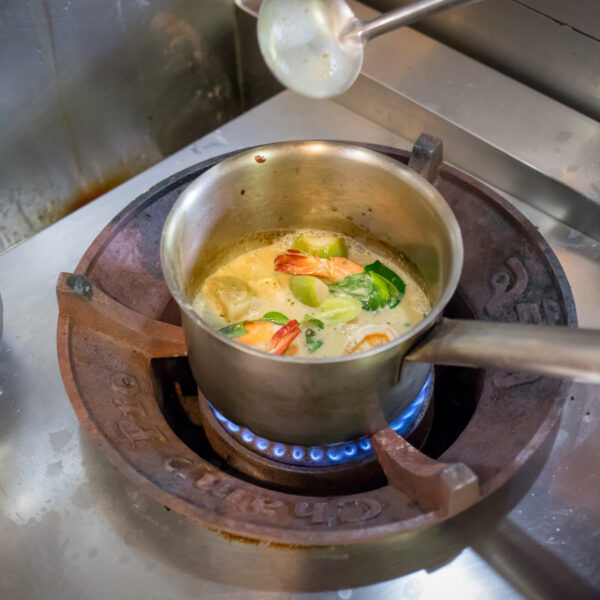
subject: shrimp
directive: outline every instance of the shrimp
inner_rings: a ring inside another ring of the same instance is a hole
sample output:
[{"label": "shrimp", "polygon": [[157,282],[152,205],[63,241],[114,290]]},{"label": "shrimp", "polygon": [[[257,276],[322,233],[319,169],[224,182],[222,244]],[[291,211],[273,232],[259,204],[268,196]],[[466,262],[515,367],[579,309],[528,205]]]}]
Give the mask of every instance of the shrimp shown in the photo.
[{"label": "shrimp", "polygon": [[277,256],[275,260],[275,271],[298,275],[311,275],[328,278],[333,281],[338,281],[350,275],[364,272],[364,268],[360,265],[346,258],[340,257],[322,258],[294,249],[288,249],[285,254]]},{"label": "shrimp", "polygon": [[268,353],[280,355],[283,354],[292,342],[299,334],[301,330],[296,319],[290,321],[276,332],[271,339],[267,348]]},{"label": "shrimp", "polygon": [[346,353],[351,354],[360,353],[385,344],[399,336],[394,329],[388,326],[382,325],[366,325],[357,330],[348,341],[346,348]]},{"label": "shrimp", "polygon": [[273,323],[266,321],[249,321],[244,323],[244,328],[249,332],[235,339],[244,345],[266,345],[266,350],[268,353],[280,355],[284,353],[293,341],[300,334],[300,329],[297,320],[293,320],[281,327],[279,327]]},{"label": "shrimp", "polygon": [[278,331],[279,327],[273,323],[266,321],[248,321],[244,323],[244,328],[249,332],[237,338],[237,341],[246,345],[265,344],[269,343],[273,336]]}]

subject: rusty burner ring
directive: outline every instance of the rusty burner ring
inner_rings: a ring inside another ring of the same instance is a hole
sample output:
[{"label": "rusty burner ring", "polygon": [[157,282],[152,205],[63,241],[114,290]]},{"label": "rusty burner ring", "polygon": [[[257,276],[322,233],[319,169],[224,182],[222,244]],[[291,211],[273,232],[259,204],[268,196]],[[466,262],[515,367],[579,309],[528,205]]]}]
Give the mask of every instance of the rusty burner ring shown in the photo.
[{"label": "rusty burner ring", "polygon": [[[169,310],[171,298],[159,268],[159,242],[163,223],[175,199],[194,178],[229,155],[223,155],[193,166],[154,186],[125,209],[100,233],[80,262],[74,275],[61,274],[57,287],[59,315],[57,336],[59,363],[66,390],[83,427],[111,461],[131,481],[166,506],[213,529],[263,541],[305,546],[360,543],[420,529],[441,521],[480,501],[505,483],[542,444],[558,420],[570,385],[566,380],[486,369],[476,411],[459,438],[436,460],[427,457],[388,428],[370,438],[388,484],[366,492],[325,497],[300,495],[271,490],[222,471],[189,449],[169,428],[159,407],[151,375],[150,359],[185,355],[183,335],[175,314]],[[421,137],[411,154],[388,147],[360,144],[411,165],[429,177],[454,211],[464,237],[465,261],[458,292],[478,319],[576,325],[574,302],[563,270],[547,243],[522,215],[487,187],[467,175],[441,163],[441,144]]]}]

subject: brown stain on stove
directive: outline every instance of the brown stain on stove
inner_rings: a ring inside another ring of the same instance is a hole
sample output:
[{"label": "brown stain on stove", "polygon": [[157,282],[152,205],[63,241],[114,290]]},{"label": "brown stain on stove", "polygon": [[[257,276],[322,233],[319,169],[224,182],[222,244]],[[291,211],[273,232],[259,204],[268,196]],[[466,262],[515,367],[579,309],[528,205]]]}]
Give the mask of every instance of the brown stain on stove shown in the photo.
[{"label": "brown stain on stove", "polygon": [[80,187],[70,199],[51,209],[43,214],[49,225],[65,217],[79,209],[131,178],[132,173],[128,171],[119,171],[109,175],[103,179],[84,186]]},{"label": "brown stain on stove", "polygon": [[254,156],[254,160],[258,163],[263,163],[267,160],[265,156],[260,154],[258,154]]},{"label": "brown stain on stove", "polygon": [[123,171],[113,173],[98,181],[83,186],[76,191],[74,195],[61,209],[60,219],[72,213],[126,181],[131,177],[131,173]]}]

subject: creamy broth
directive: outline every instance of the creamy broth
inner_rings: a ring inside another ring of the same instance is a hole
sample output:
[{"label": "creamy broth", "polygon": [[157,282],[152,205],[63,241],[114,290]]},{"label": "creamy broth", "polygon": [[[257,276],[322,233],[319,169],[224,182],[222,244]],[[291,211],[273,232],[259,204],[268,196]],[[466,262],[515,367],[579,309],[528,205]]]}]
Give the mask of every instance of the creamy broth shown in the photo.
[{"label": "creamy broth", "polygon": [[[307,315],[320,319],[320,308],[306,305],[295,297],[290,288],[290,282],[294,275],[274,270],[275,259],[292,247],[298,235],[304,233],[314,237],[338,235],[321,231],[303,231],[284,235],[272,244],[246,252],[220,267],[204,281],[193,303],[194,310],[213,327],[221,328],[232,323],[260,320],[265,313],[279,312],[291,320],[296,319],[300,325],[301,331],[285,351],[285,355],[316,358],[331,357],[368,350],[371,344],[376,344],[378,330],[385,331],[388,338],[399,336],[422,320],[431,308],[426,294],[403,265],[391,260],[389,256],[383,256],[349,238],[344,238],[348,259],[363,266],[379,261],[396,273],[404,281],[405,291],[400,303],[391,308],[380,308],[374,311],[362,309],[355,318],[340,324],[327,322],[321,330],[305,320]],[[323,343],[315,351],[309,352],[306,335],[307,328]],[[369,343],[358,344],[363,332],[370,334]],[[229,301],[224,302],[219,290],[227,289]],[[325,277],[319,277],[325,284],[332,284],[331,280]],[[266,349],[265,343],[259,343],[254,345],[259,349]],[[274,333],[281,325],[269,325]],[[368,324],[376,327],[363,330]]]}]

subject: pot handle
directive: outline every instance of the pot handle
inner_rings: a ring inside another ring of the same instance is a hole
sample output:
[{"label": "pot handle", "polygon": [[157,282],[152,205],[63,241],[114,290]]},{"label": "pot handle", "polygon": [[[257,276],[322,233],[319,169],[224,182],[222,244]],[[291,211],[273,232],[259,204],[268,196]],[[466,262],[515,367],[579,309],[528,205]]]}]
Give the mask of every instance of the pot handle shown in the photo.
[{"label": "pot handle", "polygon": [[522,371],[558,377],[565,376],[592,383],[600,383],[600,330],[571,328],[563,326],[550,326],[466,320],[456,320],[444,318],[435,326],[404,356],[409,361],[478,368],[489,367],[515,371]]}]

